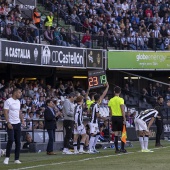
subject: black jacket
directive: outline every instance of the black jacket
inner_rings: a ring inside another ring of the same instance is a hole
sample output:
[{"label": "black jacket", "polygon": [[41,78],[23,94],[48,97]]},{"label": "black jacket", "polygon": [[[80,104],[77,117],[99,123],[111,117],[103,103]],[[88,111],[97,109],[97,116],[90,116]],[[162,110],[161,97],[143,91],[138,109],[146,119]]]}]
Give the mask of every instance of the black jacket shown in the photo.
[{"label": "black jacket", "polygon": [[161,105],[157,103],[155,107],[155,108],[158,112],[158,116],[162,117],[160,118],[156,118],[156,120],[159,119],[163,120],[164,116],[166,113],[165,106],[163,105]]},{"label": "black jacket", "polygon": [[[52,111],[51,111],[49,107],[48,106],[45,110],[44,115],[45,124],[44,128],[47,129],[56,129],[57,128],[56,123],[56,122],[58,119],[58,118],[54,116]],[[55,111],[54,112],[55,114]]]}]

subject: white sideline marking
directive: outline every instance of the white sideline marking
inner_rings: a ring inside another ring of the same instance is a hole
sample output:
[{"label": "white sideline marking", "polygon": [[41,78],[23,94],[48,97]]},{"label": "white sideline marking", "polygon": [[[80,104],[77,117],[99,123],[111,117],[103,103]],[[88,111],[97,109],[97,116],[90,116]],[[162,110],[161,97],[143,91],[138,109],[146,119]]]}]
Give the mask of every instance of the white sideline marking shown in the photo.
[{"label": "white sideline marking", "polygon": [[[55,163],[47,164],[32,166],[20,168],[14,169],[8,169],[11,170],[20,170],[31,169],[41,167],[49,166],[53,165],[51,166],[55,165],[66,164],[80,162],[86,161],[90,160],[103,158],[114,157],[118,156],[131,154],[135,153],[139,152],[138,151],[136,152],[130,152],[114,155],[109,155],[96,157],[81,159],[82,160],[72,161],[63,162]],[[153,148],[151,148],[151,150],[155,150],[160,149],[169,148],[170,146],[166,146],[168,147]]]},{"label": "white sideline marking", "polygon": [[8,169],[11,170],[20,170],[31,169],[35,168],[48,166],[55,165],[65,164],[72,163],[80,162],[85,161],[96,159],[104,158],[113,157],[124,155],[126,155],[131,154],[136,152],[126,152],[128,153],[124,153],[115,155],[110,155],[95,157],[91,158],[87,158],[75,161],[71,161],[63,162],[56,163],[46,164],[33,166],[20,168],[14,169]]}]

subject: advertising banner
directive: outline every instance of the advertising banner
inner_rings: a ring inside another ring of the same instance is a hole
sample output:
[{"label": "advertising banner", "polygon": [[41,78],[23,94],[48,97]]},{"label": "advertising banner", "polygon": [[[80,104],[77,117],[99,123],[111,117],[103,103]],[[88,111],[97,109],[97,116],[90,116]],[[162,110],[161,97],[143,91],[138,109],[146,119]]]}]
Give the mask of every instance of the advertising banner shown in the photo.
[{"label": "advertising banner", "polygon": [[19,5],[20,8],[22,13],[21,16],[24,18],[32,18],[33,9],[36,7],[36,0],[15,0],[14,3],[14,5]]},{"label": "advertising banner", "polygon": [[61,48],[63,47],[50,46],[46,45],[41,47],[41,64],[44,65],[60,66],[73,67],[84,67],[85,65],[85,51],[84,49],[72,48],[65,48],[67,47]]},{"label": "advertising banner", "polygon": [[30,64],[35,64],[40,65],[41,63],[41,46],[34,44],[35,45],[30,44],[22,43],[7,41],[2,41],[1,44],[1,60],[7,62],[21,63]]},{"label": "advertising banner", "polygon": [[103,69],[103,50],[97,50],[91,49],[87,49],[86,59],[87,57],[86,63],[86,67],[88,68],[92,68],[99,69],[99,68]]},{"label": "advertising banner", "polygon": [[109,51],[108,54],[108,68],[111,69],[147,69],[145,70],[154,69],[170,69],[170,52],[153,52],[137,51],[131,52],[133,51]]}]

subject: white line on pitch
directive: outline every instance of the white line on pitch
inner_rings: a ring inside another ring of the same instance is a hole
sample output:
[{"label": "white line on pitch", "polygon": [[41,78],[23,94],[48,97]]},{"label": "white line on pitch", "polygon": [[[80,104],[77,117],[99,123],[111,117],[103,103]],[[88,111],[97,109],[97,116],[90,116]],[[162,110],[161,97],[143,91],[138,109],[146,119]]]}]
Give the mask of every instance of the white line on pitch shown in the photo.
[{"label": "white line on pitch", "polygon": [[[137,152],[126,152],[128,153],[124,153],[115,155],[109,155],[96,157],[81,159],[82,160],[72,161],[62,162],[56,163],[46,164],[33,166],[20,168],[14,169],[8,169],[11,170],[20,170],[31,169],[41,167],[57,165],[66,164],[80,162],[91,160],[96,159],[98,159],[110,157],[114,157],[124,155],[136,153]],[[162,149],[169,148],[170,146],[166,146],[168,147],[153,148],[150,149],[152,150]]]},{"label": "white line on pitch", "polygon": [[106,158],[110,157],[114,157],[118,156],[131,154],[135,152],[126,152],[128,153],[124,153],[115,155],[109,155],[96,157],[81,159],[82,160],[72,161],[62,162],[56,163],[46,164],[33,166],[20,168],[14,169],[8,169],[11,170],[20,170],[31,169],[35,168],[48,166],[55,165],[66,164],[79,162],[91,160],[96,159]]}]

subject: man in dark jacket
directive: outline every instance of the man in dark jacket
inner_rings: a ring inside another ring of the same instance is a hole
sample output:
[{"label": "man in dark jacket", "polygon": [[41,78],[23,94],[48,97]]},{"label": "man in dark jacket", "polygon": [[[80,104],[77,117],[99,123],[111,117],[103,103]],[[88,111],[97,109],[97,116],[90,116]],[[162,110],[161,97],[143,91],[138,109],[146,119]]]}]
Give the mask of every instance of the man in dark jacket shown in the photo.
[{"label": "man in dark jacket", "polygon": [[162,146],[160,142],[160,140],[163,128],[163,112],[165,112],[165,109],[164,100],[162,96],[159,96],[157,99],[157,103],[155,107],[155,108],[158,112],[158,117],[157,115],[155,123],[157,127],[156,137],[156,141],[155,146],[158,147],[162,147]]},{"label": "man in dark jacket", "polygon": [[45,130],[46,128],[49,136],[49,139],[46,151],[47,151],[47,155],[55,155],[57,154],[53,152],[53,143],[55,140],[55,135],[56,123],[57,119],[58,121],[59,113],[56,113],[54,109],[54,104],[52,100],[47,100],[46,102],[46,106],[47,106],[44,113],[45,125]]}]

